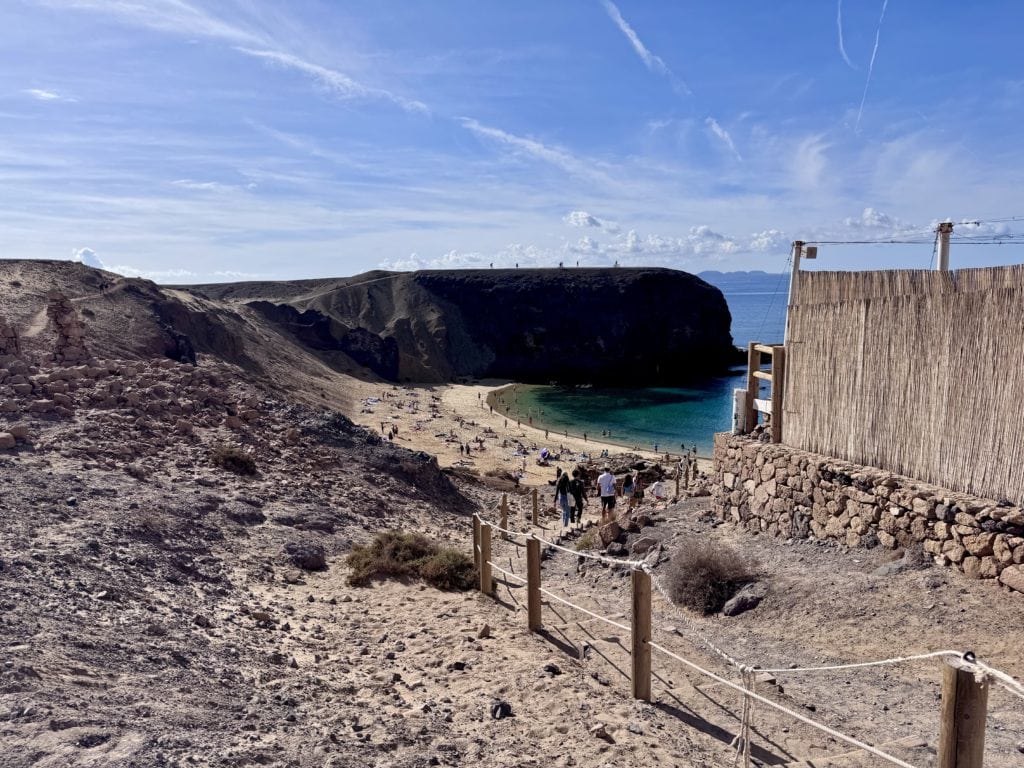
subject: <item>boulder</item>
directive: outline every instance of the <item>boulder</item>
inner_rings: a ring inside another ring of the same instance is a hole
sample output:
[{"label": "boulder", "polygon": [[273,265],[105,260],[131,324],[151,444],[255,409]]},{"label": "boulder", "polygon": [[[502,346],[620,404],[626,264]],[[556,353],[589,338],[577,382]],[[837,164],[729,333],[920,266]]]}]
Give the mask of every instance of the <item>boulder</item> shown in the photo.
[{"label": "boulder", "polygon": [[621,534],[621,528],[617,522],[612,521],[600,526],[598,531],[601,541],[603,547],[607,548],[609,544],[618,540]]},{"label": "boulder", "polygon": [[1013,590],[1024,593],[1024,565],[1013,565],[1005,568],[999,575],[999,581]]},{"label": "boulder", "polygon": [[757,607],[767,594],[767,586],[760,582],[754,582],[744,586],[739,592],[726,602],[722,609],[722,614],[728,616],[734,616]]},{"label": "boulder", "polygon": [[16,444],[15,436],[9,432],[0,432],[0,450],[13,449]]},{"label": "boulder", "polygon": [[310,542],[289,542],[283,549],[293,563],[298,567],[308,571],[319,571],[326,570],[328,566],[323,546]]}]

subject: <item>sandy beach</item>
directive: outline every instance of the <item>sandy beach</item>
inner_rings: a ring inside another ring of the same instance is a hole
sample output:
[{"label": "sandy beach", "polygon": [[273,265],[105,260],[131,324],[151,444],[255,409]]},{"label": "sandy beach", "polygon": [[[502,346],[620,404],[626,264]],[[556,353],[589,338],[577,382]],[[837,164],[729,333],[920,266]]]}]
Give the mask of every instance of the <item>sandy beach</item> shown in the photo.
[{"label": "sandy beach", "polygon": [[[623,454],[638,455],[650,461],[672,466],[680,459],[680,453],[658,454],[648,450],[634,450],[592,437],[547,431],[537,420],[532,425],[514,420],[490,405],[516,385],[508,381],[486,380],[478,384],[408,385],[352,381],[352,394],[356,406],[349,415],[356,423],[385,435],[397,428],[394,439],[397,444],[434,455],[442,467],[467,467],[482,474],[496,470],[522,473],[520,484],[527,487],[546,487],[554,477],[556,467],[566,468],[589,457],[599,463],[603,451],[611,458]],[[539,466],[537,461],[543,448],[559,458],[549,460],[549,466]],[[711,460],[703,456],[698,461],[701,472],[711,472]],[[472,447],[468,455],[459,449],[467,444]]]}]

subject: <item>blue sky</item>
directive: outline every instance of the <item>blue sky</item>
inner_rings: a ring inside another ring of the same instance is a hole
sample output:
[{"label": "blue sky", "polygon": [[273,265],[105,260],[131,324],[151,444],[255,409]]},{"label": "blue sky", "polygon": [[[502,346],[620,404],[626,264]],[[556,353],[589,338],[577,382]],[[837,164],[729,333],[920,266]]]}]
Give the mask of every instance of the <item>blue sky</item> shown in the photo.
[{"label": "blue sky", "polygon": [[[912,239],[915,245],[822,245],[818,268],[928,267],[936,221],[957,221],[954,237],[1004,238],[1024,230],[1024,146],[1024,58],[1018,43],[1024,8],[1013,2],[762,0],[720,2],[611,0],[381,0],[266,2],[251,0],[6,0],[0,7],[0,230],[4,257],[73,258],[166,282],[351,275],[368,270],[488,266],[659,265],[688,270],[784,269],[791,240]],[[951,248],[954,268],[1022,261],[1021,244],[970,246],[961,240]]]}]

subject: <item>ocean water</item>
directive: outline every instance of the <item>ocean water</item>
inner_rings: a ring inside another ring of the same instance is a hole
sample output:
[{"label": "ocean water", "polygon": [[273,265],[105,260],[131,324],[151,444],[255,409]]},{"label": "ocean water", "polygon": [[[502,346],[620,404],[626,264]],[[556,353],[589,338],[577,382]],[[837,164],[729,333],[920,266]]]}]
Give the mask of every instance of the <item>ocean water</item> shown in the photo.
[{"label": "ocean water", "polygon": [[[551,430],[552,445],[559,434],[586,435],[604,440],[602,431],[611,433],[610,441],[629,447],[638,446],[650,451],[656,444],[660,451],[679,451],[681,446],[696,447],[700,456],[710,456],[714,433],[731,429],[733,389],[745,387],[745,367],[737,367],[731,375],[706,379],[684,388],[611,389],[605,388],[568,389],[559,387],[519,385],[509,414],[527,422],[532,416],[535,426],[543,425]],[[777,275],[747,274],[740,280],[726,272],[720,281],[710,277],[704,278],[721,289],[731,310],[733,343],[744,349],[751,340],[767,343],[781,343],[784,332],[787,283]]]}]

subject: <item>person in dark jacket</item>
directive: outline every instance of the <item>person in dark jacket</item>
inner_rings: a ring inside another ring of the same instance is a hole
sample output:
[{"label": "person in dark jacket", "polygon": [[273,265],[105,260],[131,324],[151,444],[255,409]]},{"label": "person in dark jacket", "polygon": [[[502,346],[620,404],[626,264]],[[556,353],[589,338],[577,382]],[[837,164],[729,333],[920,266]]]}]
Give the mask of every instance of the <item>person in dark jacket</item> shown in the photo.
[{"label": "person in dark jacket", "polygon": [[569,492],[571,496],[570,522],[582,523],[582,516],[586,501],[586,485],[581,476],[579,468],[572,471],[572,478],[569,483]]}]

